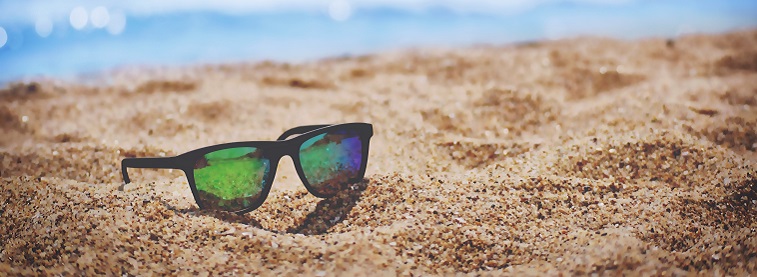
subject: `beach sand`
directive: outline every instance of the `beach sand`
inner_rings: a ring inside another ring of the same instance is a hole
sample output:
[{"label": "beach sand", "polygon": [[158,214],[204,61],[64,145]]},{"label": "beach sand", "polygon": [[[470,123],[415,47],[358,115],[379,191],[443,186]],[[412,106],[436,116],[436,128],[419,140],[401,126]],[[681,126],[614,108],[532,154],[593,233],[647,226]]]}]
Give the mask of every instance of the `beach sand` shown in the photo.
[{"label": "beach sand", "polygon": [[[169,67],[125,68],[105,73],[100,81],[75,83],[51,80],[11,84],[0,93],[0,275],[24,273],[129,274],[246,274],[319,276],[488,274],[495,275],[581,275],[585,274],[670,275],[694,273],[743,275],[757,271],[757,30],[714,35],[689,35],[674,40],[654,39],[623,41],[600,38],[582,38],[511,45],[440,49],[408,49],[355,57],[340,57],[298,64],[266,62]],[[367,121],[375,126],[365,180],[333,198],[320,199],[306,193],[288,157],[282,160],[271,194],[259,209],[244,215],[199,211],[182,171],[130,169],[132,181],[121,190],[120,160],[125,157],[168,156],[223,142],[276,139],[284,130],[300,125]]]}]

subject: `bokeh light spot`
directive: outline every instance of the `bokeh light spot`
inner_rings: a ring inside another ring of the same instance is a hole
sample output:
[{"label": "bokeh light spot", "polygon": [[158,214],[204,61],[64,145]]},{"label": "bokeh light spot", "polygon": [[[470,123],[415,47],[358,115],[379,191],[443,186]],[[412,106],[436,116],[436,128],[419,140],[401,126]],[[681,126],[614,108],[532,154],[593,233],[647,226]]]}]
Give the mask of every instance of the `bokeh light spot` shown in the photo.
[{"label": "bokeh light spot", "polygon": [[115,12],[110,13],[109,18],[110,16],[109,21],[107,24],[106,29],[110,34],[115,35],[122,33],[125,28],[126,22],[126,18],[123,12],[119,12],[117,11]]},{"label": "bokeh light spot", "polygon": [[110,21],[110,16],[108,11],[105,7],[101,6],[98,6],[91,11],[90,17],[92,24],[95,28],[103,28],[107,26],[109,21]]},{"label": "bokeh light spot", "polygon": [[79,30],[83,29],[87,24],[88,20],[88,13],[83,7],[79,6],[72,10],[69,17],[71,26],[76,29]]},{"label": "bokeh light spot", "polygon": [[1,48],[6,44],[7,40],[8,39],[6,30],[2,27],[0,25],[0,48]]},{"label": "bokeh light spot", "polygon": [[352,13],[352,9],[350,3],[345,0],[334,0],[329,6],[329,14],[332,19],[336,21],[343,21],[348,20]]},{"label": "bokeh light spot", "polygon": [[42,18],[37,19],[35,23],[35,30],[38,35],[43,38],[47,37],[52,33],[53,29],[53,23],[50,19],[46,17],[42,17]]}]

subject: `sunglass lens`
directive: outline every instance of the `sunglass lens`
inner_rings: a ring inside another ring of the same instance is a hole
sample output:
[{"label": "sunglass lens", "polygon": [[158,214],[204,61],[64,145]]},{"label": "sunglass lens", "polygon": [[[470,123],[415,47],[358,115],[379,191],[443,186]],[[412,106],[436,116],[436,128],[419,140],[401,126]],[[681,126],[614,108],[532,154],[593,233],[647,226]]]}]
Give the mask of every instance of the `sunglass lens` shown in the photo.
[{"label": "sunglass lens", "polygon": [[266,183],[270,170],[270,161],[264,157],[259,149],[252,147],[240,147],[219,150],[208,153],[195,162],[193,173],[197,192],[198,203],[205,208],[234,212],[246,209],[259,202]]},{"label": "sunglass lens", "polygon": [[319,194],[326,196],[335,195],[344,185],[355,181],[363,176],[358,176],[363,166],[363,143],[358,133],[354,131],[346,130],[335,130],[314,137],[306,141],[301,145],[299,154],[300,162],[304,175],[311,187]]}]

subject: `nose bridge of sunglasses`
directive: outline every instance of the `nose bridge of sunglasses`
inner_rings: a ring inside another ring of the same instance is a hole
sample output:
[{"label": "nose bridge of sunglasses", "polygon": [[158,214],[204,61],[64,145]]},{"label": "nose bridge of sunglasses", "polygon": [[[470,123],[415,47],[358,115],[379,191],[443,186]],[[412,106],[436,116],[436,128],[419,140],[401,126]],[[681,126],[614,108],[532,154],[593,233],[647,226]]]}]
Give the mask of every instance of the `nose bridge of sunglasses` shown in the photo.
[{"label": "nose bridge of sunglasses", "polygon": [[281,157],[294,155],[300,150],[296,148],[295,142],[289,141],[276,141],[273,145],[266,147],[266,151],[270,157]]},{"label": "nose bridge of sunglasses", "polygon": [[293,158],[287,155],[280,159],[277,167],[277,171],[272,188],[275,191],[279,190],[284,191],[290,191],[305,190],[305,187],[303,186],[295,167],[294,164]]}]

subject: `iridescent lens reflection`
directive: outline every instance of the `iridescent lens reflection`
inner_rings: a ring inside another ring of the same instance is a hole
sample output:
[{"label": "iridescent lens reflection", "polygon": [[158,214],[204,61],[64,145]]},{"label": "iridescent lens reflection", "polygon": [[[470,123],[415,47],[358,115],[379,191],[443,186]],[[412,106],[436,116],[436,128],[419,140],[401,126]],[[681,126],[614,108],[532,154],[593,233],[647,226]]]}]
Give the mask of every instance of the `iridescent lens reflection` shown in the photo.
[{"label": "iridescent lens reflection", "polygon": [[357,179],[362,167],[363,153],[363,144],[357,132],[353,131],[344,131],[341,130],[328,132],[312,138],[303,143],[300,149],[300,161],[305,177],[312,188],[322,195],[332,195],[336,193],[347,184]]},{"label": "iridescent lens reflection", "polygon": [[252,147],[239,147],[215,151],[205,155],[195,163],[193,174],[198,195],[198,201],[203,207],[228,211],[238,211],[246,209],[256,203],[265,187],[270,168],[270,161],[263,157],[259,149]]}]

